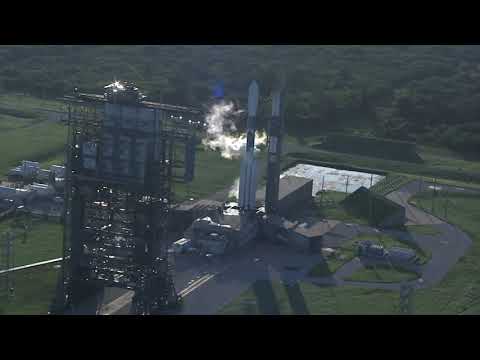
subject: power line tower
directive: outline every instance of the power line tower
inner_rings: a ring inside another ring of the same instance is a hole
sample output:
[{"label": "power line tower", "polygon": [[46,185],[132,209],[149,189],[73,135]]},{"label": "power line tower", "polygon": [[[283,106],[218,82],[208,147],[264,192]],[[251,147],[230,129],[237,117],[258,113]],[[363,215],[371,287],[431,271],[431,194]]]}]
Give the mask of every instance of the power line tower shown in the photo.
[{"label": "power line tower", "polygon": [[[116,82],[107,88],[105,95],[79,94],[64,97],[68,117],[68,136],[65,189],[64,240],[62,275],[63,280],[59,289],[62,299],[56,302],[61,308],[51,312],[74,311],[85,300],[106,286],[133,290],[132,311],[136,314],[152,314],[161,313],[178,305],[180,300],[173,283],[172,264],[168,261],[167,236],[174,181],[191,180],[194,157],[189,152],[195,151],[193,119],[200,113],[196,109],[146,102],[136,92],[136,88]],[[179,148],[178,143],[185,145],[185,160],[182,167],[185,171],[183,178],[176,173],[176,152]]]}]

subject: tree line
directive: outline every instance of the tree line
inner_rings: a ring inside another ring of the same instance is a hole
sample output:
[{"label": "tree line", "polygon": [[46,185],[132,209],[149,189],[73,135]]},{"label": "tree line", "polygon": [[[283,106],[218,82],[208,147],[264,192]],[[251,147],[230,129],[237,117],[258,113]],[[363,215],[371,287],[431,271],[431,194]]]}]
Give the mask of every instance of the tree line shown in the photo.
[{"label": "tree line", "polygon": [[0,89],[5,92],[20,91],[42,97],[54,97],[69,93],[76,87],[84,91],[100,92],[102,87],[116,78],[134,81],[153,100],[169,103],[199,105],[208,101],[215,83],[220,80],[224,83],[226,96],[244,103],[249,81],[256,78],[261,87],[261,94],[265,97],[278,81],[279,74],[285,76],[287,82],[286,107],[287,127],[291,133],[315,135],[330,130],[364,129],[374,136],[442,145],[467,154],[479,153],[480,139],[480,46],[472,45],[455,46],[399,45],[392,46],[352,45],[325,46],[275,45],[270,46],[168,45],[109,46],[69,45],[0,46]]}]

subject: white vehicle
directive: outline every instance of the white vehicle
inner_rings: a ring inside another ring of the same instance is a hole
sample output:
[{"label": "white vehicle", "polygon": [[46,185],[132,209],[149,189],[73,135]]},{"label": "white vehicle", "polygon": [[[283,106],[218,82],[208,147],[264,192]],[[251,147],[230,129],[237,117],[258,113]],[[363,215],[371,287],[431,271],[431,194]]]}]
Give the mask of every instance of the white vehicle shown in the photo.
[{"label": "white vehicle", "polygon": [[174,252],[174,253],[178,254],[183,253],[187,251],[187,249],[191,247],[191,240],[186,238],[183,238],[173,243],[171,247]]}]

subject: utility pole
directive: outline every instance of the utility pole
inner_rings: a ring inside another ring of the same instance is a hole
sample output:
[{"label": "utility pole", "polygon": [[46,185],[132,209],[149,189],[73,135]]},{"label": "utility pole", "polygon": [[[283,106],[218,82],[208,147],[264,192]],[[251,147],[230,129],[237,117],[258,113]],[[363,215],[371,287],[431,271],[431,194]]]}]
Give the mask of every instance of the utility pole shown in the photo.
[{"label": "utility pole", "polygon": [[409,283],[404,282],[401,286],[400,291],[400,313],[406,315],[413,314],[413,290],[414,292],[413,286],[408,284]]},{"label": "utility pole", "polygon": [[437,193],[436,178],[434,178],[433,193],[432,198],[431,213],[434,214],[434,201]]},{"label": "utility pole", "polygon": [[14,278],[10,274],[9,270],[14,267],[14,246],[15,234],[10,231],[2,233],[0,238],[1,242],[1,247],[0,270],[7,270],[7,272],[3,274],[4,278],[4,283],[2,287],[3,292],[5,296],[9,299],[13,296],[14,290]]},{"label": "utility pole", "polygon": [[373,207],[373,195],[371,192],[369,195],[369,221],[370,225],[372,225],[374,224]]},{"label": "utility pole", "polygon": [[448,194],[448,189],[447,187],[445,191],[446,193],[444,197],[444,217],[446,221],[447,219],[447,210],[449,201]]},{"label": "utility pole", "polygon": [[322,179],[322,183],[320,195],[320,202],[322,210],[323,210],[323,203],[324,187],[324,180],[325,176],[323,176]]}]

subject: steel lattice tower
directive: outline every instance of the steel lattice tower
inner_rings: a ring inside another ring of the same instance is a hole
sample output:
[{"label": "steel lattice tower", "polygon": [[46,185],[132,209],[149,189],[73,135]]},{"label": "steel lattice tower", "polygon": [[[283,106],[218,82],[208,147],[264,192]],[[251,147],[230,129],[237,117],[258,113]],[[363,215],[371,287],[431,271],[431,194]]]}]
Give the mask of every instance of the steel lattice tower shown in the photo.
[{"label": "steel lattice tower", "polygon": [[[172,265],[169,261],[166,243],[172,198],[172,186],[179,164],[176,160],[176,144],[191,144],[195,137],[194,130],[186,119],[195,117],[199,112],[191,109],[140,101],[122,102],[98,95],[78,94],[73,97],[65,97],[68,116],[68,137],[65,186],[64,247],[62,294],[61,307],[65,309],[73,309],[105,286],[127,289],[135,292],[132,302],[133,314],[150,314],[161,313],[178,305],[179,301],[173,282]],[[194,168],[186,160],[185,167]],[[185,174],[185,178],[191,179],[191,174]],[[190,151],[195,151],[189,146],[185,146]],[[189,154],[186,159],[195,158]]]}]

